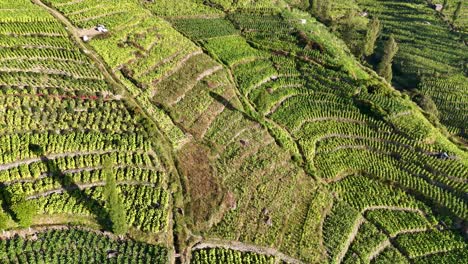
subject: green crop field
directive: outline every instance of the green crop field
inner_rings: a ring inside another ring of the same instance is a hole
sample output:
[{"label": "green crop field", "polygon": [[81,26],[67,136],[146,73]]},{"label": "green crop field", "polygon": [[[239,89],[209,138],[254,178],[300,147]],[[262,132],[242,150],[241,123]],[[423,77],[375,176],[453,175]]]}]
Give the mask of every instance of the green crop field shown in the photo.
[{"label": "green crop field", "polygon": [[[468,263],[468,91],[467,4],[456,0],[178,0],[0,0],[0,263],[373,263]],[[436,4],[446,4],[437,12]]]}]

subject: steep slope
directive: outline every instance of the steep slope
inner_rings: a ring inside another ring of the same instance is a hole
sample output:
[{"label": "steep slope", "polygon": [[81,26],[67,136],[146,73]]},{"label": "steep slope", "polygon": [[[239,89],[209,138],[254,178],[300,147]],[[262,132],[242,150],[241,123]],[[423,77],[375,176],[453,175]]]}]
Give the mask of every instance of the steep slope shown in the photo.
[{"label": "steep slope", "polygon": [[[89,151],[93,156],[77,183],[58,185],[52,181],[47,188],[31,192],[26,180],[8,180],[31,197],[39,199],[48,213],[79,212],[86,217],[92,215],[83,204],[66,203],[56,211],[47,208],[53,202],[42,198],[54,195],[53,203],[62,203],[69,193],[89,186],[99,205],[102,178],[88,176],[87,171],[100,170],[102,155],[115,155],[125,171],[118,177],[127,204],[130,223],[148,237],[175,247],[177,257],[184,263],[275,263],[279,262],[302,263],[378,263],[387,261],[414,262],[431,261],[430,257],[464,258],[467,244],[460,231],[466,227],[467,212],[466,195],[468,171],[467,154],[449,140],[425,118],[419,107],[355,59],[345,44],[309,14],[290,8],[282,1],[145,1],[49,0],[46,7],[37,0],[39,6],[60,18],[75,38],[94,31],[96,25],[103,24],[110,32],[91,36],[89,43],[77,42],[86,52],[82,54],[68,38],[57,46],[67,45],[81,55],[80,62],[87,67],[78,67],[59,85],[80,91],[80,99],[105,105],[77,113],[93,116],[78,124],[66,119],[63,128],[81,131],[98,131],[100,136],[118,133],[136,137],[127,143],[120,143],[113,138],[100,141],[91,150],[79,144],[79,151]],[[40,156],[21,156],[15,155],[2,166],[6,170],[41,160]],[[45,163],[65,157],[85,155],[72,148],[61,151],[47,152]],[[67,159],[58,164],[64,174],[81,172],[76,160]],[[16,50],[10,54],[33,60],[38,56]],[[45,70],[50,76],[71,66],[55,68],[46,64]],[[122,111],[106,110],[110,101],[121,106]],[[81,83],[72,86],[76,79],[91,79],[89,87]],[[49,86],[49,76],[30,80],[36,86],[39,79]],[[129,168],[149,172],[134,176]],[[89,119],[108,112],[106,120]],[[62,34],[68,36],[62,25],[55,22]],[[107,120],[126,120],[111,126]],[[22,178],[23,169],[12,173]],[[30,151],[44,148],[33,144]],[[38,96],[33,89],[27,96]],[[145,191],[133,191],[136,185]],[[100,80],[102,91],[95,88]],[[160,130],[165,136],[157,137]]]}]

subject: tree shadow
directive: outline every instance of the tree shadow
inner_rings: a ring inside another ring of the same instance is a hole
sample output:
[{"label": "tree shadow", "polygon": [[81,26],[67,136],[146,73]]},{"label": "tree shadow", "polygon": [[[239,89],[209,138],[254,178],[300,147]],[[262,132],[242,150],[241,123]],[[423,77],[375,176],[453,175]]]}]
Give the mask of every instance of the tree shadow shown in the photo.
[{"label": "tree shadow", "polygon": [[237,111],[239,110],[235,108],[230,101],[225,98],[219,94],[218,94],[214,92],[210,91],[209,94],[211,97],[217,101],[222,104],[227,108],[232,111]]},{"label": "tree shadow", "polygon": [[212,98],[222,104],[229,110],[233,111],[237,111],[239,112],[247,119],[254,122],[257,122],[257,120],[256,120],[243,111],[240,111],[242,110],[236,108],[229,100],[225,98],[221,95],[211,91],[210,90],[209,94]]},{"label": "tree shadow", "polygon": [[42,162],[46,164],[47,171],[47,175],[60,184],[63,189],[67,193],[92,214],[94,215],[98,223],[103,229],[107,230],[111,230],[111,224],[108,215],[108,213],[103,203],[93,198],[85,192],[85,190],[80,189],[80,186],[75,182],[71,176],[66,174],[61,171],[58,165],[55,161],[48,158],[45,154],[41,146],[33,144],[30,144],[29,147],[32,152],[39,156]]},{"label": "tree shadow", "polygon": [[4,212],[11,216],[15,219],[14,216],[15,215],[13,211],[10,207],[9,205],[12,198],[12,195],[7,188],[7,185],[2,182],[0,182],[0,203],[1,207],[0,209],[3,209]]}]

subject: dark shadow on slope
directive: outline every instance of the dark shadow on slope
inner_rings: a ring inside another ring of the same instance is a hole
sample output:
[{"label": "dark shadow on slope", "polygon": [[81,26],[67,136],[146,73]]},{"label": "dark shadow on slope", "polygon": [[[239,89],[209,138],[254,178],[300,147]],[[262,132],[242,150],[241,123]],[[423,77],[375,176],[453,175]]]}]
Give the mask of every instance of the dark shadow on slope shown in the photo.
[{"label": "dark shadow on slope", "polygon": [[81,190],[78,184],[76,184],[71,176],[66,174],[62,172],[55,161],[50,159],[44,155],[44,152],[40,146],[32,144],[30,144],[30,150],[40,157],[41,161],[46,164],[47,170],[47,175],[53,178],[56,182],[60,183],[61,187],[72,197],[79,203],[83,205],[88,211],[96,217],[96,219],[101,227],[107,230],[110,230],[111,225],[108,217],[108,213],[104,206],[104,203],[100,202],[86,194],[85,190]]},{"label": "dark shadow on slope", "polygon": [[210,91],[209,94],[211,97],[217,101],[222,104],[227,108],[232,111],[236,111],[239,110],[235,108],[231,103],[231,102],[219,94],[218,94],[214,92]]},{"label": "dark shadow on slope", "polygon": [[229,110],[232,111],[237,111],[239,112],[247,119],[254,122],[257,122],[257,120],[256,120],[243,111],[242,111],[234,106],[230,101],[219,94],[218,94],[214,92],[210,91],[209,94],[213,99],[222,104]]}]

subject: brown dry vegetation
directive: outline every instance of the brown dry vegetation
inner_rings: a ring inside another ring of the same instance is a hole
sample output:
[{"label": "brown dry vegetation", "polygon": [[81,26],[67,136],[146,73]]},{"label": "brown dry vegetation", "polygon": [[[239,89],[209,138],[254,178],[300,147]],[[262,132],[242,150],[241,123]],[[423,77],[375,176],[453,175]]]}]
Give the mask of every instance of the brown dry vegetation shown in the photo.
[{"label": "brown dry vegetation", "polygon": [[190,202],[188,203],[187,210],[190,214],[195,225],[199,225],[209,220],[212,214],[216,212],[223,200],[224,194],[224,189],[217,178],[215,169],[211,166],[211,162],[208,155],[209,149],[196,143],[188,143],[178,152],[178,159],[180,162],[180,170],[186,181],[186,189],[190,197]]}]

